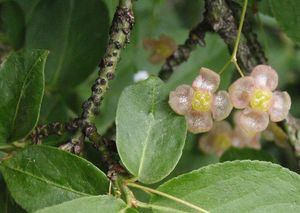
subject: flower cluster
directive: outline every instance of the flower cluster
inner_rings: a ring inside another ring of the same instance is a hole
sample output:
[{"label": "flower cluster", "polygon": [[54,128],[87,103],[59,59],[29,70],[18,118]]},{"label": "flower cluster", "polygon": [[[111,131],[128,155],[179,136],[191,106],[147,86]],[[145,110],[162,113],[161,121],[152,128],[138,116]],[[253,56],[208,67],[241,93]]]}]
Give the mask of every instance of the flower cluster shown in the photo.
[{"label": "flower cluster", "polygon": [[284,120],[287,116],[291,106],[291,100],[288,92],[274,91],[278,84],[278,75],[270,66],[264,65],[258,65],[253,70],[249,76],[238,78],[229,88],[229,93],[222,91],[215,93],[220,83],[220,76],[216,73],[206,68],[201,68],[199,76],[193,81],[192,86],[186,85],[178,86],[175,91],[172,91],[169,96],[169,105],[175,112],[186,117],[188,130],[194,133],[200,133],[210,131],[213,127],[213,119],[217,121],[225,119],[230,113],[233,107],[237,109],[243,109],[236,120],[237,126],[249,135],[253,135],[266,129],[270,120],[276,122]]}]

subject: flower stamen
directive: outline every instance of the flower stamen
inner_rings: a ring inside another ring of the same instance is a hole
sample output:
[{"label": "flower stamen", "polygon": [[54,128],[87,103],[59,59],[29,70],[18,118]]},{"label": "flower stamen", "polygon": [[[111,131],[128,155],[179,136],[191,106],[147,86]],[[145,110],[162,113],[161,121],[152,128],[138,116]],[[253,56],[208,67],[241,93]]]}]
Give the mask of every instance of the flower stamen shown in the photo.
[{"label": "flower stamen", "polygon": [[210,111],[211,109],[213,97],[211,93],[207,91],[195,91],[193,95],[192,102],[192,108],[197,111],[204,112]]},{"label": "flower stamen", "polygon": [[266,112],[267,111],[269,110],[272,104],[271,105],[272,96],[272,92],[267,90],[260,89],[256,89],[253,93],[253,94],[250,100],[250,106],[254,109],[255,109]]}]

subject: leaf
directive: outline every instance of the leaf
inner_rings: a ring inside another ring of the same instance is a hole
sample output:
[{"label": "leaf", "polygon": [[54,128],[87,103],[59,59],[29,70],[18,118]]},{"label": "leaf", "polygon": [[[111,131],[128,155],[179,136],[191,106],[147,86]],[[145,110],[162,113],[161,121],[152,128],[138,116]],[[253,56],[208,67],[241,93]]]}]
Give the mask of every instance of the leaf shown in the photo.
[{"label": "leaf", "polygon": [[181,157],[178,163],[175,168],[167,178],[168,179],[170,179],[177,176],[208,165],[210,164],[219,162],[218,156],[214,155],[209,155],[201,153],[198,147],[198,144],[199,136],[191,133],[188,133],[184,149]]},{"label": "leaf", "polygon": [[107,39],[109,24],[109,16],[106,5],[101,0],[91,0],[87,1],[77,0],[42,0],[34,8],[30,20],[27,25],[25,40],[25,48],[43,48],[51,50],[46,66],[46,85],[51,89],[55,88],[55,90],[64,89],[70,89],[86,79],[95,69],[99,61],[104,52]]},{"label": "leaf", "polygon": [[[118,199],[112,196],[108,196],[104,195],[106,196],[93,196],[80,198],[65,202],[61,204],[49,207],[36,211],[35,213],[73,213],[73,212],[80,213],[98,213],[102,212],[113,213],[123,213],[128,212],[129,208],[121,199]],[[136,211],[131,211],[134,212],[138,212]]]},{"label": "leaf", "polygon": [[258,150],[249,148],[243,148],[243,149],[231,147],[230,149],[229,149],[221,156],[220,161],[221,162],[239,160],[248,160],[246,159],[253,160],[268,161],[273,163],[277,163],[276,159],[267,152],[262,150]]},{"label": "leaf", "polygon": [[103,194],[107,192],[108,188],[108,180],[103,172],[89,162],[77,156],[52,147],[32,145],[12,158],[0,164],[0,169],[10,192],[15,201],[28,211],[31,212],[38,209],[52,205],[58,204],[66,201],[85,196]]},{"label": "leaf", "polygon": [[0,142],[14,141],[25,137],[35,126],[38,120],[41,103],[44,91],[44,71],[45,63],[48,53],[46,50],[31,50],[29,51],[19,51],[11,54],[0,68],[0,95],[1,99],[0,106]]},{"label": "leaf", "polygon": [[24,39],[25,21],[24,15],[22,10],[21,9],[16,3],[12,1],[8,1],[8,2],[3,3],[1,9],[1,18],[4,26],[5,32],[9,41],[10,45],[12,45],[14,49],[18,49],[22,47]]},{"label": "leaf", "polygon": [[[284,212],[295,213],[300,211],[300,176],[278,165],[267,162],[251,161],[235,161],[211,165],[175,178],[161,185],[158,190],[172,195],[199,206],[212,213],[253,212],[265,212],[280,213]],[[188,212],[196,212],[189,208],[164,198],[155,195],[150,202],[156,205],[163,206]],[[165,211],[153,211],[156,212],[167,212]]]},{"label": "leaf", "polygon": [[269,0],[274,15],[277,20],[282,28],[289,37],[299,44],[300,44],[300,36],[299,32],[300,24],[300,15],[298,11],[300,10],[300,1],[298,0],[287,0],[283,1],[273,0]]},{"label": "leaf", "polygon": [[128,87],[122,92],[119,102],[116,119],[117,133],[116,138],[118,151],[122,161],[126,167],[133,175],[137,176],[138,180],[144,183],[154,183],[159,181],[168,175],[173,170],[180,158],[186,136],[186,126],[185,119],[181,116],[179,116],[172,112],[164,99],[164,85],[162,81],[156,77],[150,77],[149,79]]}]

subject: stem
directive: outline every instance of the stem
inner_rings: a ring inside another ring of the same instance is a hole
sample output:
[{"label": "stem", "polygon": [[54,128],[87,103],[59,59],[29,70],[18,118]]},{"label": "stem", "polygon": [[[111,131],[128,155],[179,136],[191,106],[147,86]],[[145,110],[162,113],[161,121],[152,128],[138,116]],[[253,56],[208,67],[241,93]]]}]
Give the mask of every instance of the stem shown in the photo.
[{"label": "stem", "polygon": [[219,73],[220,74],[222,74],[226,69],[230,63],[233,63],[241,76],[243,77],[246,75],[244,75],[242,70],[238,64],[237,61],[237,53],[241,37],[241,33],[243,28],[243,24],[245,20],[246,10],[247,10],[248,0],[244,0],[244,3],[242,12],[240,21],[238,30],[237,35],[234,46],[232,54],[230,60],[228,60]]},{"label": "stem", "polygon": [[241,76],[244,77],[245,76],[242,71],[237,62],[236,58],[235,58],[233,59],[232,60],[233,65],[234,64],[238,71]]},{"label": "stem", "polygon": [[[204,46],[205,44],[204,40],[205,36],[206,33],[211,31],[211,27],[208,23],[206,19],[202,20],[197,26],[190,31],[189,36],[184,43],[184,44],[179,45],[177,49],[172,55],[167,58],[159,73],[159,77],[164,81],[168,80],[173,73],[176,67],[183,63],[183,62],[187,61],[192,51],[195,49],[196,45]],[[204,13],[204,17],[206,16]]]},{"label": "stem", "polygon": [[244,3],[242,12],[240,21],[239,25],[238,32],[235,44],[232,55],[233,60],[234,59],[236,59],[237,52],[239,44],[241,38],[241,34],[245,18],[248,2],[248,0],[244,0]]},{"label": "stem", "polygon": [[119,5],[115,13],[112,24],[110,30],[108,45],[104,55],[99,66],[98,78],[96,80],[91,90],[92,94],[83,104],[81,118],[83,122],[92,123],[95,117],[98,113],[99,108],[104,95],[107,91],[109,86],[108,82],[114,78],[116,68],[117,64],[120,59],[121,51],[125,44],[129,42],[130,37],[130,33],[133,27],[134,21],[133,13],[132,8],[132,4],[131,0],[120,0]]},{"label": "stem", "polygon": [[[133,13],[132,8],[132,0],[120,0],[119,5],[114,15],[109,34],[109,38],[107,47],[103,57],[99,65],[99,69],[98,76],[93,85],[91,89],[91,96],[83,103],[81,116],[79,118],[83,126],[81,129],[82,132],[86,132],[85,127],[94,122],[95,116],[99,113],[99,109],[105,93],[106,93],[109,87],[109,81],[113,79],[115,75],[115,71],[118,63],[120,59],[121,51],[124,47],[126,43],[129,43],[130,37],[130,33],[133,27],[134,21]],[[80,132],[83,137],[79,136],[78,134],[74,136],[71,140],[72,141],[83,143],[85,136]]]},{"label": "stem", "polygon": [[26,144],[26,142],[16,142],[18,141],[14,142],[13,143],[0,145],[0,151],[6,152],[10,152],[13,151],[17,149],[21,149],[25,148]]},{"label": "stem", "polygon": [[132,186],[131,187],[140,189],[146,192],[148,192],[159,195],[163,197],[167,198],[176,202],[184,205],[188,207],[199,211],[205,213],[209,213],[209,211],[203,209],[193,204],[178,198],[173,196],[160,191],[158,191],[154,189],[143,186],[133,183],[127,183],[128,186]]},{"label": "stem", "polygon": [[168,207],[161,206],[157,205],[150,204],[139,201],[136,201],[137,206],[141,208],[149,208],[158,210],[171,212],[178,213],[185,213],[187,212],[183,211],[175,209]]}]

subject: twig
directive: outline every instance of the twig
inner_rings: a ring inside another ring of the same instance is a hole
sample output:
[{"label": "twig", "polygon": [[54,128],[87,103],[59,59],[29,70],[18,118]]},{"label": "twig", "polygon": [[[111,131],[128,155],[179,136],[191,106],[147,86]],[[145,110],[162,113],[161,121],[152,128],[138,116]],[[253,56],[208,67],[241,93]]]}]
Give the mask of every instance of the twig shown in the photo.
[{"label": "twig", "polygon": [[201,212],[205,213],[209,213],[210,212],[206,210],[189,202],[186,201],[171,195],[154,189],[148,187],[133,183],[128,182],[127,185],[133,187],[133,188],[137,188],[143,190],[143,191],[152,193],[169,199],[181,204],[198,211]]},{"label": "twig", "polygon": [[[268,60],[266,57],[261,44],[260,44],[258,40],[257,35],[253,30],[253,13],[249,12],[246,13],[246,17],[244,20],[244,26],[242,30],[244,36],[245,36],[247,43],[248,47],[250,48],[250,52],[252,53],[256,60],[258,64],[267,64]],[[236,21],[236,25],[238,20],[240,19],[241,15],[241,8],[239,4],[233,1],[229,0],[227,0],[228,4],[232,11]]]},{"label": "twig", "polygon": [[108,89],[109,85],[108,82],[114,78],[116,67],[118,62],[120,58],[121,49],[130,41],[130,33],[133,27],[134,21],[132,6],[131,0],[120,0],[119,6],[115,13],[110,31],[108,45],[106,49],[105,53],[99,65],[99,72],[98,77],[92,87],[92,93],[90,97],[84,103],[82,109],[81,119],[85,122],[89,123],[93,121],[95,117],[98,113],[99,108],[104,95]]},{"label": "twig", "polygon": [[237,49],[235,49],[236,39],[238,36],[238,29],[232,12],[225,0],[206,0],[205,3],[206,11],[208,11],[207,16],[208,22],[210,23],[213,30],[220,35],[220,36],[228,46],[230,53],[234,53],[236,50],[236,56],[237,62],[245,72],[250,72],[257,63],[250,50],[246,42],[242,38]]},{"label": "twig", "polygon": [[79,143],[82,145],[85,137],[86,128],[94,121],[95,117],[98,113],[100,105],[104,95],[108,89],[109,85],[109,81],[113,79],[115,74],[116,67],[120,57],[121,50],[130,39],[130,33],[133,27],[134,21],[133,13],[132,8],[132,4],[131,0],[120,0],[119,5],[115,13],[110,30],[108,44],[104,55],[99,65],[99,69],[98,76],[92,88],[92,93],[90,97],[83,103],[81,117],[80,115],[80,120],[84,127],[80,129],[70,141],[75,145]]},{"label": "twig", "polygon": [[75,119],[70,122],[66,123],[55,122],[44,125],[37,126],[32,132],[30,136],[29,136],[34,144],[40,144],[42,143],[42,139],[47,137],[51,135],[56,135],[60,136],[66,133],[67,132],[72,132],[76,131],[79,127],[79,119]]},{"label": "twig", "polygon": [[[165,63],[162,67],[159,73],[159,77],[164,81],[168,80],[173,73],[176,67],[184,62],[189,58],[190,54],[195,48],[198,43],[201,46],[205,46],[205,40],[204,42],[205,34],[210,31],[211,31],[210,25],[208,24],[206,19],[204,18],[204,20],[198,24],[195,28],[190,31],[189,36],[184,43],[185,44],[179,45],[177,49],[172,55],[168,57]],[[205,11],[204,16],[205,18],[205,15]]]},{"label": "twig", "polygon": [[299,165],[297,166],[300,166],[300,120],[296,118],[295,118],[291,115],[290,114],[284,122],[283,121],[284,128],[288,136],[290,142],[293,148],[295,155],[298,159],[299,161]]}]

